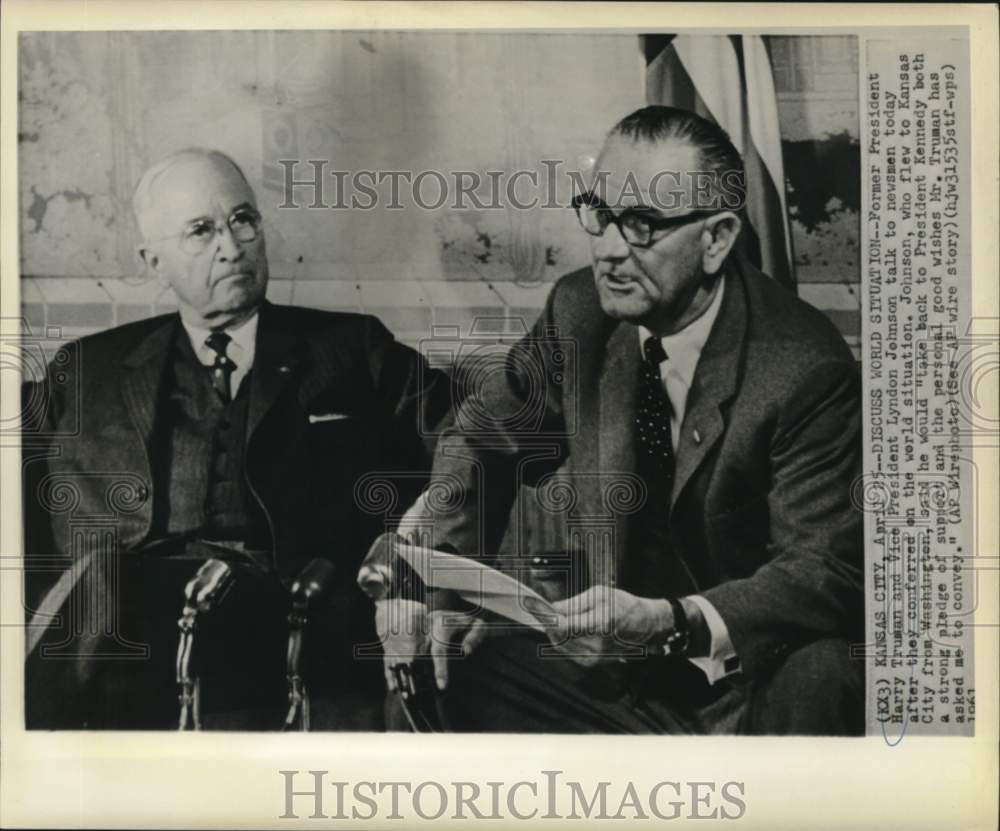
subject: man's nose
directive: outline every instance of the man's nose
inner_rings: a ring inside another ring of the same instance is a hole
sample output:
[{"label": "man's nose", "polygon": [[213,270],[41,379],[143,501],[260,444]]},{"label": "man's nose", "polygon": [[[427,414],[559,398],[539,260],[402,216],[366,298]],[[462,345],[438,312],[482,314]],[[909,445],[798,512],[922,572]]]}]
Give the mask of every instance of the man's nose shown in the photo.
[{"label": "man's nose", "polygon": [[217,256],[221,261],[228,262],[236,261],[244,256],[243,244],[236,239],[232,231],[228,225],[224,225],[219,232],[219,240],[217,252]]},{"label": "man's nose", "polygon": [[631,249],[615,222],[609,222],[601,235],[595,238],[593,249],[594,257],[600,260],[622,260],[629,256]]}]

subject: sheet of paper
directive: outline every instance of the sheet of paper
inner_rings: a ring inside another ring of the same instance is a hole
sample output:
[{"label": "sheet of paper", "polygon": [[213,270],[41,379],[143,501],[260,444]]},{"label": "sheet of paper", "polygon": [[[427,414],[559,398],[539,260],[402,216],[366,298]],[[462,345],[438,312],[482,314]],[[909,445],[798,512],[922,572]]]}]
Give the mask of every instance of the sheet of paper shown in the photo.
[{"label": "sheet of paper", "polygon": [[466,601],[541,632],[546,630],[538,616],[557,615],[548,601],[528,586],[493,568],[471,559],[417,546],[400,544],[398,548],[399,554],[414,570],[428,587],[453,590]]}]

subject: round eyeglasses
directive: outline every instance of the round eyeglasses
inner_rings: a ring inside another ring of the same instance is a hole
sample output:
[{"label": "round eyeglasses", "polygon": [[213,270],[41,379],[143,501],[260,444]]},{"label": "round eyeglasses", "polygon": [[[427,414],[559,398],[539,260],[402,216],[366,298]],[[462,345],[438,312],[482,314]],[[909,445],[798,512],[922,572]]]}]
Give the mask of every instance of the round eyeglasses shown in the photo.
[{"label": "round eyeglasses", "polygon": [[[213,219],[201,218],[194,221],[178,235],[174,235],[179,241],[180,248],[188,254],[198,254],[207,250],[214,243],[215,237],[223,231]],[[262,224],[261,213],[250,207],[242,207],[233,211],[225,224],[235,240],[242,243],[253,242],[260,232]],[[171,236],[162,239],[175,238]]]}]

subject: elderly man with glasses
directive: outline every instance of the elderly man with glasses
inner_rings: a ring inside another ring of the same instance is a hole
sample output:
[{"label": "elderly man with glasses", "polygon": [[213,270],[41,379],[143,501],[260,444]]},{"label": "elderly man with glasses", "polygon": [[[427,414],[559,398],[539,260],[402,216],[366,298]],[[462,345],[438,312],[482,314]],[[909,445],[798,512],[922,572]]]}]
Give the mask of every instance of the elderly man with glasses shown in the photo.
[{"label": "elderly man with glasses", "polygon": [[[628,116],[612,129],[595,164],[591,189],[573,204],[590,243],[593,267],[560,279],[531,335],[513,347],[505,371],[485,375],[438,443],[433,476],[459,494],[445,512],[418,501],[403,525],[433,531],[432,543],[509,569],[552,602],[558,614],[545,620],[546,634],[501,624],[439,592],[425,607],[382,600],[377,612],[390,663],[423,652],[431,657],[445,720],[452,729],[476,731],[855,734],[863,730],[863,671],[851,648],[862,632],[862,522],[851,495],[861,468],[861,386],[853,355],[825,316],[755,269],[738,252],[744,175],[742,160],[722,129],[690,112],[649,106]],[[522,486],[533,484],[549,521],[513,531],[523,548],[494,560]],[[402,616],[428,639],[400,637]]]},{"label": "elderly man with glasses", "polygon": [[[47,452],[25,454],[28,610],[46,610],[29,635],[27,720],[29,727],[166,728],[178,726],[178,687],[174,664],[185,587],[201,565],[212,559],[227,564],[235,578],[228,597],[210,617],[200,616],[192,657],[199,671],[199,703],[207,727],[278,728],[285,713],[289,588],[316,557],[335,567],[322,610],[312,610],[301,670],[312,686],[312,727],[375,730],[381,726],[382,673],[371,615],[354,583],[358,556],[380,530],[381,518],[364,513],[354,497],[358,479],[372,471],[398,471],[403,495],[430,467],[429,429],[450,409],[450,390],[373,317],[274,305],[265,300],[268,277],[265,230],[253,191],[238,166],[221,152],[193,149],[175,153],[148,169],[137,186],[134,206],[143,241],[139,254],[152,273],[175,294],[179,312],[132,323],[69,344],[44,383],[28,389],[36,422],[25,424],[25,435],[51,436]],[[208,586],[196,589],[192,612],[209,601]],[[375,660],[356,660],[355,649],[367,646]],[[99,533],[80,528],[88,520],[101,526]],[[71,511],[58,495],[72,493]]]}]

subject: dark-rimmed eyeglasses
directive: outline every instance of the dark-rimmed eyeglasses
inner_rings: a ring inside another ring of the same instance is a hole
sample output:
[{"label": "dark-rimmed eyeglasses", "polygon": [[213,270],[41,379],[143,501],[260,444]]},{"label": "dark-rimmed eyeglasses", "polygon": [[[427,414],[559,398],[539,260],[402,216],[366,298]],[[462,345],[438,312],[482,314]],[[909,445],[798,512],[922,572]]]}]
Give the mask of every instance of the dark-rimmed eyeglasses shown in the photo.
[{"label": "dark-rimmed eyeglasses", "polygon": [[649,247],[665,237],[673,230],[696,221],[711,217],[717,211],[697,211],[674,217],[664,217],[656,213],[650,208],[629,208],[615,215],[609,206],[593,193],[586,193],[575,196],[572,204],[581,225],[586,232],[593,236],[601,236],[609,224],[614,224],[629,245],[642,248]]},{"label": "dark-rimmed eyeglasses", "polygon": [[[207,218],[201,218],[192,222],[179,234],[161,238],[165,239],[178,238],[181,249],[189,254],[202,253],[212,245],[216,237],[222,230],[214,220]],[[260,232],[262,221],[261,213],[251,207],[247,206],[235,209],[228,219],[226,224],[235,241],[245,243],[254,241]]]}]

